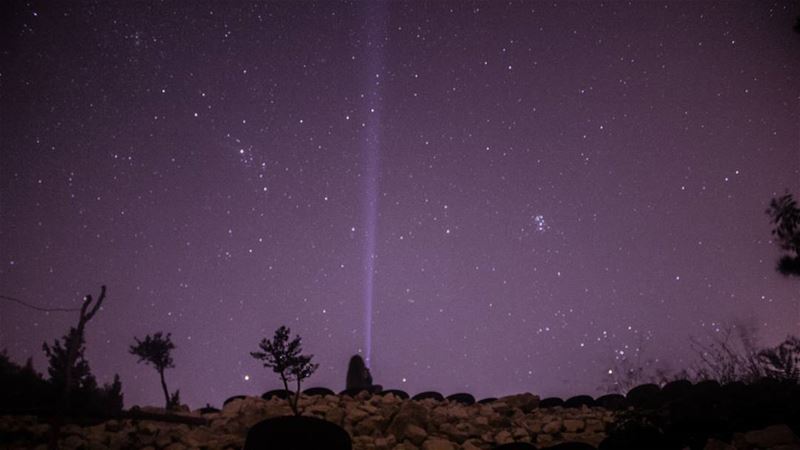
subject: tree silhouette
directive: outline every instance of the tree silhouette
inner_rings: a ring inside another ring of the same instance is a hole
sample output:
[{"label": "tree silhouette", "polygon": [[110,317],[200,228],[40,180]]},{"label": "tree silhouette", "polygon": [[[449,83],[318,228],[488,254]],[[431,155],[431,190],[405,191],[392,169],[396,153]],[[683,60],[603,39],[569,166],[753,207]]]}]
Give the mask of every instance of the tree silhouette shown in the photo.
[{"label": "tree silhouette", "polygon": [[791,193],[787,193],[782,196],[771,200],[770,205],[766,212],[774,226],[772,233],[780,247],[788,253],[780,258],[777,269],[782,274],[788,276],[792,275],[800,276],[800,209],[797,204]]},{"label": "tree silhouette", "polygon": [[170,396],[165,379],[164,373],[165,369],[174,367],[173,360],[171,356],[171,351],[176,347],[171,341],[171,334],[169,333],[164,337],[162,332],[157,332],[152,336],[146,335],[143,341],[135,337],[136,344],[130,346],[129,352],[139,357],[139,362],[143,361],[147,364],[152,365],[159,373],[162,388],[165,399],[166,409],[171,410],[177,409],[180,405],[179,390],[177,390]]},{"label": "tree silhouette", "polygon": [[800,337],[789,335],[785,341],[774,348],[769,348],[762,350],[759,354],[760,361],[763,365],[766,375],[770,377],[795,383],[800,383]]},{"label": "tree silhouette", "polygon": [[285,326],[281,326],[276,331],[272,340],[262,339],[259,345],[261,352],[250,352],[251,356],[263,362],[264,367],[271,368],[274,372],[279,374],[285,389],[289,392],[289,382],[296,381],[296,392],[288,398],[291,409],[295,415],[299,417],[298,403],[300,394],[301,382],[312,375],[319,365],[310,362],[314,355],[302,355],[301,339],[299,335],[289,342],[290,329]]},{"label": "tree silhouette", "polygon": [[80,310],[79,320],[77,326],[70,329],[66,335],[59,340],[55,341],[52,347],[44,343],[43,347],[49,362],[48,372],[52,383],[60,391],[62,399],[62,407],[65,411],[69,407],[71,392],[77,387],[91,389],[96,388],[96,381],[92,375],[88,363],[84,358],[85,344],[84,336],[86,324],[91,320],[100,308],[106,296],[106,286],[103,285],[96,303],[91,295],[86,296]]}]

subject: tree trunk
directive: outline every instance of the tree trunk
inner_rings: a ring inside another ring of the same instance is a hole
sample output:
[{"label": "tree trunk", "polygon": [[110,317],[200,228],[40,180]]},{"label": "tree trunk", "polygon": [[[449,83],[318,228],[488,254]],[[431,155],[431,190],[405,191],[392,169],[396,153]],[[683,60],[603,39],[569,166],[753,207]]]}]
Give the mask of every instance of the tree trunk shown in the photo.
[{"label": "tree trunk", "polygon": [[169,410],[170,408],[170,403],[169,394],[165,380],[164,374],[164,370],[160,369],[159,371],[160,379],[164,395],[165,395],[166,409]]},{"label": "tree trunk", "polygon": [[292,411],[296,416],[299,415],[297,410],[297,406],[295,402],[293,400],[293,396],[291,395],[291,391],[289,391],[288,386],[288,382],[284,374],[280,373],[284,386],[285,390],[288,394],[288,398],[287,399],[289,403],[290,407]]},{"label": "tree trunk", "polygon": [[295,395],[295,414],[296,416],[300,416],[301,414],[299,410],[299,401],[301,382],[299,376],[296,381],[297,381],[297,387]]}]

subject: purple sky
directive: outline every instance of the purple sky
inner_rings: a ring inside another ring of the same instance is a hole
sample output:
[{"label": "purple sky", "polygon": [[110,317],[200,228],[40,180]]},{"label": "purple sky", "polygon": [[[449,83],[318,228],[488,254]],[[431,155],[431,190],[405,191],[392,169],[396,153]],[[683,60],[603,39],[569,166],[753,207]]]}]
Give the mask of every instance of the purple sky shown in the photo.
[{"label": "purple sky", "polygon": [[[771,241],[766,206],[773,195],[800,190],[800,35],[791,30],[800,11],[796,2],[431,2],[353,3],[115,2],[4,2],[0,83],[0,293],[44,307],[78,307],[83,296],[108,284],[106,305],[88,326],[87,358],[101,383],[120,373],[127,405],[163,403],[156,372],[126,352],[134,337],[162,330],[173,334],[175,369],[167,371],[167,382],[193,407],[279,387],[279,380],[248,355],[282,323],[300,335],[320,367],[306,385],[343,389],[348,358],[371,342],[371,369],[375,382],[412,393],[435,388],[445,394],[466,390],[479,398],[528,391],[545,396],[596,393],[615,357],[659,358],[680,369],[692,357],[688,336],[706,337],[736,319],[756,326],[765,345],[800,331],[800,283],[774,272],[779,250]],[[77,320],[76,313],[45,313],[0,301],[0,345],[18,362],[33,354],[37,370],[46,371],[41,344],[60,336]]]}]

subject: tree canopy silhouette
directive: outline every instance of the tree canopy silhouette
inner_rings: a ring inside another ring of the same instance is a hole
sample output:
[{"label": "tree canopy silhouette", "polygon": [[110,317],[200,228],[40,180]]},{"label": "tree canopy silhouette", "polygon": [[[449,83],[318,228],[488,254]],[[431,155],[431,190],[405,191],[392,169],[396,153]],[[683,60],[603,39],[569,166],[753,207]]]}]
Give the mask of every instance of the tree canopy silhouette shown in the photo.
[{"label": "tree canopy silhouette", "polygon": [[179,390],[177,390],[170,396],[165,380],[164,373],[165,369],[175,367],[171,355],[171,351],[176,347],[171,341],[171,334],[169,333],[164,337],[162,332],[157,332],[152,336],[146,335],[143,341],[135,337],[136,344],[130,346],[130,353],[139,357],[139,362],[143,361],[147,364],[152,365],[159,373],[162,388],[165,398],[166,409],[170,410],[177,409],[180,403]]},{"label": "tree canopy silhouette", "polygon": [[279,374],[285,389],[289,392],[289,382],[296,381],[296,392],[288,398],[291,409],[295,415],[299,417],[298,403],[300,394],[301,382],[312,375],[319,365],[310,362],[314,355],[303,355],[300,335],[289,341],[290,329],[285,326],[281,326],[276,330],[272,340],[265,338],[258,344],[262,352],[250,352],[252,357],[263,362],[264,367],[271,368],[274,372]]},{"label": "tree canopy silhouette", "polygon": [[800,209],[797,204],[791,193],[787,193],[782,196],[772,199],[769,207],[766,211],[774,227],[771,234],[776,238],[776,242],[786,253],[780,259],[778,263],[777,270],[781,273],[787,276],[793,275],[800,276]]}]

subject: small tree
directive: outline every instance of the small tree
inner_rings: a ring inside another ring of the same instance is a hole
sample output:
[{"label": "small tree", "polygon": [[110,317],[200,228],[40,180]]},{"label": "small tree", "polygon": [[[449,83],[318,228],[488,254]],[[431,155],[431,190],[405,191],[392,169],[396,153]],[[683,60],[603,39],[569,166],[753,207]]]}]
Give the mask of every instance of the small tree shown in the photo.
[{"label": "small tree", "polygon": [[774,226],[772,233],[780,247],[786,252],[780,259],[778,265],[778,271],[786,276],[791,275],[800,276],[800,209],[792,195],[787,193],[782,196],[771,200],[770,205],[766,212]]},{"label": "small tree", "polygon": [[318,364],[311,363],[312,355],[302,355],[301,339],[299,335],[289,342],[290,329],[285,326],[281,326],[276,331],[272,340],[264,338],[259,345],[261,352],[250,352],[251,356],[263,362],[264,367],[271,368],[274,372],[279,374],[285,389],[289,392],[289,382],[296,381],[296,389],[294,395],[289,396],[289,405],[295,415],[300,416],[298,405],[302,380],[311,376],[318,369]]},{"label": "small tree", "polygon": [[164,373],[165,369],[174,367],[173,360],[171,356],[171,351],[176,347],[171,341],[171,334],[167,333],[165,338],[161,332],[157,332],[152,336],[146,335],[143,341],[135,337],[136,344],[130,346],[130,353],[139,357],[139,362],[143,361],[147,364],[152,365],[159,373],[162,388],[165,399],[166,409],[171,410],[178,409],[180,402],[178,390],[170,396],[165,379]]}]

